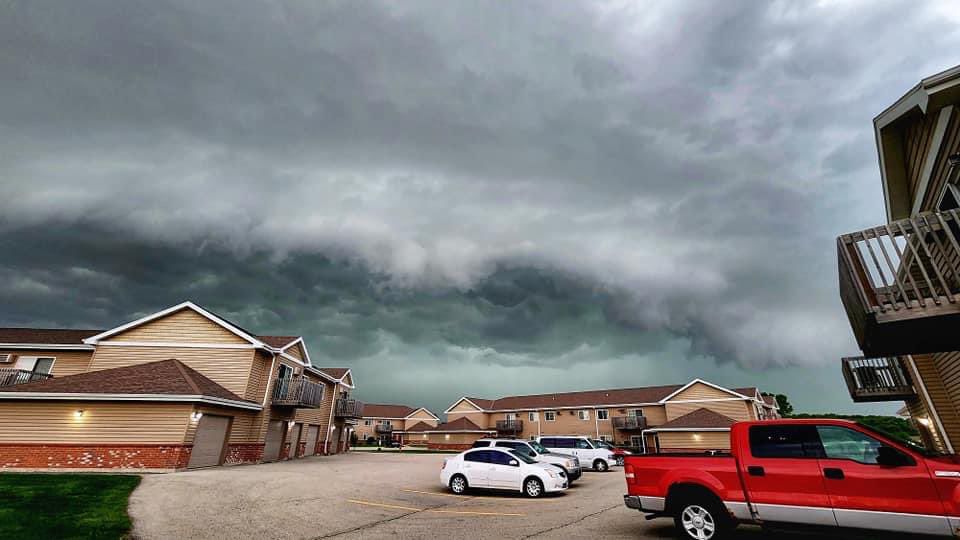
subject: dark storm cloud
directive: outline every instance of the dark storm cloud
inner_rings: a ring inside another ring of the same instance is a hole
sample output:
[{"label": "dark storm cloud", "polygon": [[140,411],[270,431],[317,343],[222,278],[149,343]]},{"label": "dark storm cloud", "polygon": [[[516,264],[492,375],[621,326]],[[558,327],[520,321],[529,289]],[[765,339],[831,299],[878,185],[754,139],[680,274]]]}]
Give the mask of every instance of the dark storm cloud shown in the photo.
[{"label": "dark storm cloud", "polygon": [[[956,63],[957,21],[947,5],[886,2],[579,3],[373,2],[11,2],[0,7],[0,279],[0,324],[107,326],[190,297],[263,332],[303,332],[316,356],[356,367],[372,399],[415,399],[372,375],[386,362],[444,388],[428,395],[434,406],[462,388],[436,374],[450,368],[492,393],[593,384],[638,383],[715,373],[725,383],[781,382],[779,366],[808,367],[836,386],[835,359],[855,349],[837,297],[832,242],[835,235],[883,220],[870,119],[921,77]],[[526,384],[503,387],[503,372]],[[576,381],[562,375],[569,370],[590,374]]]}]

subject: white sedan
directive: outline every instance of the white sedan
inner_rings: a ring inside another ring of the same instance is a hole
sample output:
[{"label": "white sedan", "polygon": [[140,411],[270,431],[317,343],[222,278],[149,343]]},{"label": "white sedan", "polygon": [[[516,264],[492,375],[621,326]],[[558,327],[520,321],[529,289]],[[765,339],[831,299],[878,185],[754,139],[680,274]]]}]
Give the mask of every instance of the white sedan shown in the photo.
[{"label": "white sedan", "polygon": [[489,447],[468,450],[445,460],[441,473],[441,482],[456,494],[463,494],[470,488],[509,490],[519,491],[530,497],[539,497],[545,493],[565,491],[568,486],[566,474],[557,466],[535,461],[522,453],[512,450]]}]

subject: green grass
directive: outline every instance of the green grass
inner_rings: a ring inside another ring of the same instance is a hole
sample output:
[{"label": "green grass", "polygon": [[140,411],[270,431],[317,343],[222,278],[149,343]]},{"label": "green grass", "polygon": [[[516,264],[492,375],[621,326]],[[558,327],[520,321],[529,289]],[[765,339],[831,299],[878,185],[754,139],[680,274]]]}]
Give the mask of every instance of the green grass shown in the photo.
[{"label": "green grass", "polygon": [[140,476],[92,474],[30,474],[8,473],[0,475],[0,538],[5,539],[88,539],[92,538],[115,539],[124,537],[130,531],[131,523],[127,511],[128,498],[140,481]]}]

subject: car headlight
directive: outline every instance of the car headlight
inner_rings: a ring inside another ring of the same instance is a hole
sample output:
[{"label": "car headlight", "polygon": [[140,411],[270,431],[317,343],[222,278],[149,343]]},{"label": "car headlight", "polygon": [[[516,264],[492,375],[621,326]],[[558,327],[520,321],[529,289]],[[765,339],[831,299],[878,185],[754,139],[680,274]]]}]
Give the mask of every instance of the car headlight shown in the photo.
[{"label": "car headlight", "polygon": [[566,464],[567,467],[569,468],[573,468],[575,465],[576,464],[572,461],[568,460]]},{"label": "car headlight", "polygon": [[547,473],[551,478],[558,478],[558,474],[556,472],[548,470]]}]

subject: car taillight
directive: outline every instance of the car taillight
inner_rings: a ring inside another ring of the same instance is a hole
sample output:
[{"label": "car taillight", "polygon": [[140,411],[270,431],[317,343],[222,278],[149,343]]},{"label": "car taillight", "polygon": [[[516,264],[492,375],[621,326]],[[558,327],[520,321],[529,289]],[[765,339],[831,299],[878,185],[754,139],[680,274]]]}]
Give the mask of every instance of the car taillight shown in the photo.
[{"label": "car taillight", "polygon": [[628,464],[625,467],[625,476],[628,481],[628,482],[635,479],[635,470],[633,466]]}]

